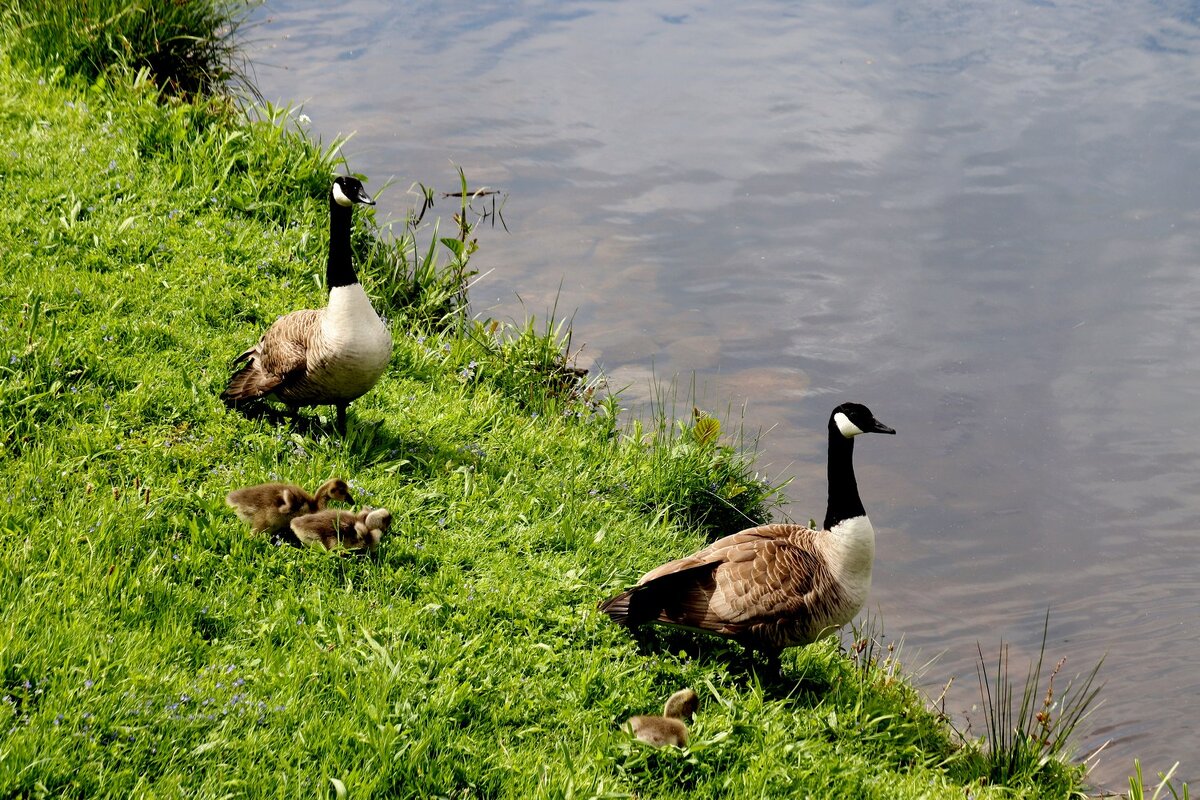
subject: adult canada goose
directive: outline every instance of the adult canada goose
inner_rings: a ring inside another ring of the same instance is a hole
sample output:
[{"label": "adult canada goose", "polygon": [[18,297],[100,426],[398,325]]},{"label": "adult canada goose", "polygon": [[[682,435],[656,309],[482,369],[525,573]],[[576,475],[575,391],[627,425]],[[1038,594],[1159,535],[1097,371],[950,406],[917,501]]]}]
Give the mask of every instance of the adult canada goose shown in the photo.
[{"label": "adult canada goose", "polygon": [[691,721],[699,702],[697,695],[690,687],[676,692],[666,701],[663,716],[641,715],[630,717],[623,727],[636,738],[655,747],[670,745],[681,747],[686,746],[688,739],[688,731],[686,723]]},{"label": "adult canada goose", "polygon": [[747,529],[721,539],[687,557],[666,563],[643,576],[636,586],[600,604],[600,608],[616,622],[631,627],[650,622],[719,634],[775,657],[785,647],[806,644],[852,620],[865,601],[870,586],[875,539],[874,531],[860,499],[852,465],[854,436],[870,432],[894,434],[895,430],[880,423],[864,405],[846,402],[834,409],[829,419],[828,478],[828,504],[822,532],[797,524],[770,524]]},{"label": "adult canada goose", "polygon": [[321,546],[328,550],[340,549],[349,550],[365,550],[372,552],[377,548],[383,535],[391,528],[391,513],[387,508],[372,509],[364,508],[357,512],[351,512],[329,509],[297,517],[291,521],[291,530],[301,544]]},{"label": "adult canada goose", "polygon": [[341,176],[334,180],[329,194],[330,236],[326,280],[330,295],[326,308],[294,311],[276,319],[257,343],[234,359],[234,366],[241,364],[221,396],[230,406],[263,398],[275,398],[295,411],[302,406],[333,404],[337,409],[337,427],[344,432],[348,403],[368,392],[379,379],[390,360],[392,340],[388,329],[373,308],[358,279],[351,260],[351,228],[352,206],[356,203],[375,204],[356,178]]},{"label": "adult canada goose", "polygon": [[226,497],[226,502],[243,522],[247,522],[255,533],[274,533],[286,529],[293,518],[325,509],[329,500],[334,500],[353,503],[354,499],[345,480],[335,477],[322,484],[313,495],[300,486],[284,483],[264,483],[231,491]]}]

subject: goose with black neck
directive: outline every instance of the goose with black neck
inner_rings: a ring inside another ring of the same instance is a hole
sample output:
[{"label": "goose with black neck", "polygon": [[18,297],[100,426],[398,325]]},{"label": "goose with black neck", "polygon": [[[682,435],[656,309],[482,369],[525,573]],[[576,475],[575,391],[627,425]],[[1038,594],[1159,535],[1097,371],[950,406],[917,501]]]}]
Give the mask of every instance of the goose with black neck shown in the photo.
[{"label": "goose with black neck", "polygon": [[353,267],[351,248],[352,207],[356,204],[375,204],[358,179],[342,175],[333,181],[329,195],[330,221],[329,250],[326,275],[329,297],[326,308],[294,311],[279,318],[266,331],[257,344],[234,358],[234,366],[240,365],[221,396],[231,407],[263,399],[277,399],[296,413],[301,406],[334,405],[337,412],[337,428],[345,432],[347,404],[371,390],[389,364],[392,346],[391,335],[371,304]]},{"label": "goose with black neck", "polygon": [[618,623],[630,627],[651,623],[705,632],[729,638],[774,657],[787,647],[807,644],[851,621],[864,603],[870,587],[876,535],[860,498],[852,464],[854,438],[864,433],[895,434],[894,430],[878,421],[865,405],[845,402],[833,410],[828,423],[828,506],[822,531],[795,524],[767,524],[731,534],[686,557],[662,565],[645,574],[634,587],[600,603],[599,608]]}]

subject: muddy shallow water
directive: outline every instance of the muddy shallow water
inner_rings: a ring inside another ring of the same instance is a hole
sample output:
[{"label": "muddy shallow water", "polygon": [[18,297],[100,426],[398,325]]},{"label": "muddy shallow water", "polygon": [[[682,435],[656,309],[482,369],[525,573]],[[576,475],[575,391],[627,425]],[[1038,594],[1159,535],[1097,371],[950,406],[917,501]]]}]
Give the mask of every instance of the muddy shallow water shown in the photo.
[{"label": "muddy shallow water", "polygon": [[1039,642],[1044,611],[1051,610],[1048,662],[1067,656],[1066,673],[1086,671],[1105,655],[1103,700],[1079,742],[1087,752],[1109,740],[1093,776],[1119,789],[1138,755],[1150,774],[1180,760],[1182,778],[1200,779],[1200,576],[1200,263],[1200,7],[1193,2],[835,3],[415,3],[270,0],[247,31],[258,86],[268,99],[300,103],[323,139],[355,131],[345,150],[353,169],[370,175],[384,214],[402,215],[413,180],[453,190],[459,165],[473,184],[503,188],[508,232],[485,230],[474,265],[490,273],[471,295],[475,311],[504,318],[574,313],[575,340],[635,408],[648,397],[648,380],[678,378],[682,408],[694,376],[701,404],[762,435],[759,466],[771,477],[794,477],[787,512],[798,519],[824,516],[824,421],[844,398],[866,403],[900,435],[859,441],[858,483],[880,536],[871,606],[914,666],[942,654],[923,674],[933,694],[955,675],[946,710],[962,715],[976,701],[974,649],[1011,641],[1017,674]]}]

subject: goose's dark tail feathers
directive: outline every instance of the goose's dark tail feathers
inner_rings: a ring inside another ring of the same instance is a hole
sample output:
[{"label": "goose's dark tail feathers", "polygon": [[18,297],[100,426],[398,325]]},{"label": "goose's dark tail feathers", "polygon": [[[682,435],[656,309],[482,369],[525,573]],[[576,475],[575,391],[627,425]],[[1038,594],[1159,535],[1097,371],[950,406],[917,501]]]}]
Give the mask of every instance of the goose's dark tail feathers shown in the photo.
[{"label": "goose's dark tail feathers", "polygon": [[630,625],[630,599],[634,590],[628,590],[616,596],[600,602],[597,607],[606,614],[615,622],[622,625]]},{"label": "goose's dark tail feathers", "polygon": [[661,598],[661,587],[656,586],[657,582],[636,586],[600,603],[597,607],[617,623],[632,628],[657,619],[663,610],[664,605]]},{"label": "goose's dark tail feathers", "polygon": [[619,624],[629,627],[634,627],[657,620],[672,621],[684,614],[694,597],[697,590],[712,583],[713,572],[720,565],[715,560],[661,575],[645,583],[639,584],[613,597],[598,604],[598,608]]},{"label": "goose's dark tail feathers", "polygon": [[248,361],[233,374],[225,390],[221,393],[220,398],[230,408],[236,407],[240,404],[260,398],[264,393],[259,385],[261,377],[253,361]]}]

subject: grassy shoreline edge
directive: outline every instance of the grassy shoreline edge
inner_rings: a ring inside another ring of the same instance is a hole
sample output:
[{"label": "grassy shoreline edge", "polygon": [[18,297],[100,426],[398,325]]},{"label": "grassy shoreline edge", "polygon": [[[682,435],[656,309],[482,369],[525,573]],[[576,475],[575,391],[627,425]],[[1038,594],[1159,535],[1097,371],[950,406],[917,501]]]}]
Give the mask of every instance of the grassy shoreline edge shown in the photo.
[{"label": "grassy shoreline edge", "polygon": [[[599,597],[743,518],[766,519],[774,489],[753,474],[750,461],[696,422],[619,425],[619,401],[570,368],[568,328],[552,319],[516,327],[460,314],[472,236],[440,237],[427,225],[382,246],[372,216],[358,218],[355,244],[368,289],[389,311],[398,348],[383,383],[355,405],[347,439],[244,419],[216,400],[227,361],[279,312],[320,302],[325,193],[337,156],[295,127],[286,109],[246,114],[219,95],[163,93],[148,70],[107,70],[83,77],[60,66],[41,70],[0,55],[0,163],[7,196],[0,245],[13,276],[0,297],[6,363],[0,365],[0,450],[10,502],[0,516],[1,669],[0,791],[6,796],[336,795],[538,797],[581,796],[1056,797],[1082,794],[1082,770],[1054,758],[996,785],[979,742],[960,741],[897,670],[894,656],[867,631],[843,651],[834,638],[789,655],[787,685],[763,684],[737,647],[656,633],[639,645],[592,610]],[[342,473],[371,504],[392,507],[397,519],[378,563],[283,550],[249,536],[220,504],[225,490],[276,477],[312,485]],[[615,729],[626,715],[648,711],[684,684],[703,698],[689,751],[649,751]]]}]

